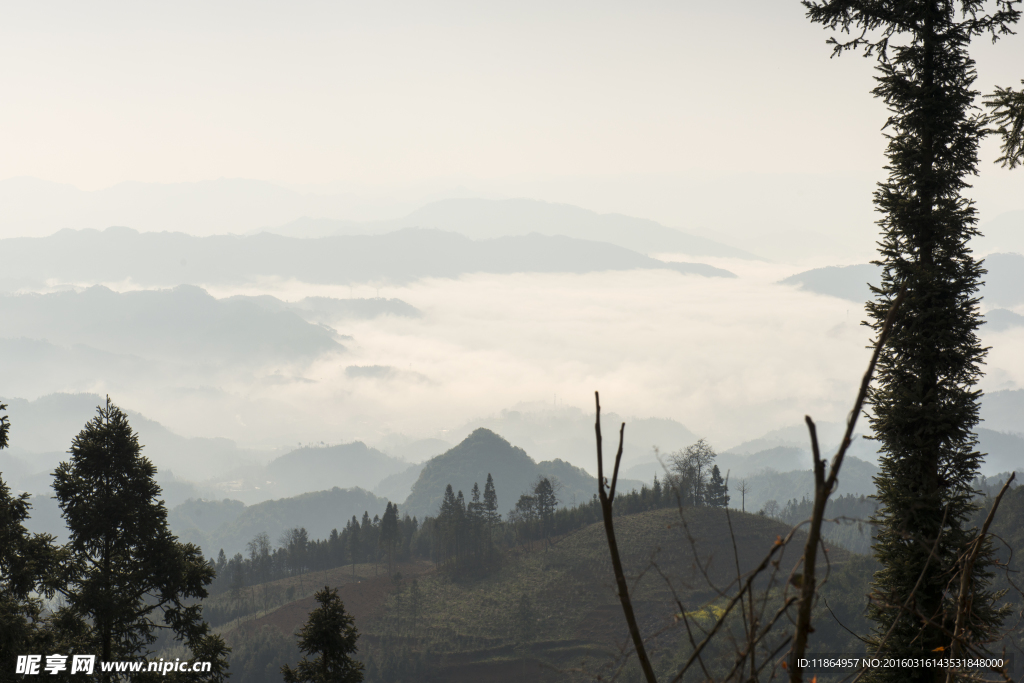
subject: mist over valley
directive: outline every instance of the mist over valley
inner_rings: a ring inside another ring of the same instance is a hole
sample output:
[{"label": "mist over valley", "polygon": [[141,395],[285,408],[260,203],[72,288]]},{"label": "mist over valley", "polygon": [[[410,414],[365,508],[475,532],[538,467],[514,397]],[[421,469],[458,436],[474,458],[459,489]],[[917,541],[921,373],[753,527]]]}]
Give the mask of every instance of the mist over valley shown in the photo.
[{"label": "mist over valley", "polygon": [[0,31],[5,70],[0,154],[0,680],[201,681],[206,683],[667,682],[898,680],[970,677],[1024,653],[1014,618],[1024,602],[1016,577],[1024,567],[1024,197],[1023,95],[1017,9],[920,2],[882,3],[456,3],[74,4],[10,5]]}]

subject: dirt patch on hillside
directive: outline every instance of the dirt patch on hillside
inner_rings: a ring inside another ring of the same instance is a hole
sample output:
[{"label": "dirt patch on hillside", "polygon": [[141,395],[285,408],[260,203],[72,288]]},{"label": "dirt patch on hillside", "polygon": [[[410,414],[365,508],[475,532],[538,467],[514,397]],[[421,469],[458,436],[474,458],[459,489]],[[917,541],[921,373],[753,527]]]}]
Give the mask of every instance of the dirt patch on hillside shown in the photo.
[{"label": "dirt patch on hillside", "polygon": [[[375,577],[354,576],[340,572],[319,573],[317,578],[337,590],[347,613],[354,617],[357,630],[364,630],[361,624],[374,616],[384,603],[388,595],[395,590],[395,585],[390,577],[382,574]],[[254,632],[269,624],[288,636],[305,624],[311,611],[317,607],[315,596],[309,596],[283,605],[266,615],[240,625],[234,630],[242,633]],[[403,575],[402,585],[407,585],[417,576],[434,571],[433,563],[418,562],[395,566],[395,571]]]}]

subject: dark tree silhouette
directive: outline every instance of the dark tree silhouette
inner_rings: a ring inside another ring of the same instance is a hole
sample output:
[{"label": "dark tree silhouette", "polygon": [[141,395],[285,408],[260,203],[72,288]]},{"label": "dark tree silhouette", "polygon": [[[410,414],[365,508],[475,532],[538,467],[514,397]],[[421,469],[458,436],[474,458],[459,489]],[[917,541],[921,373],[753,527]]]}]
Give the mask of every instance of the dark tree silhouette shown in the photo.
[{"label": "dark tree silhouette", "polygon": [[[53,570],[58,560],[58,554],[52,546],[52,536],[46,535],[30,534],[24,526],[30,507],[29,494],[14,495],[0,476],[0,681],[16,680],[21,677],[15,675],[17,656],[40,650],[34,645],[41,635],[42,615],[42,602],[35,593],[41,590],[52,598],[53,590],[44,585],[46,574]],[[6,415],[0,415],[0,449],[8,446],[9,422]],[[0,403],[0,413],[8,407]]]},{"label": "dark tree silhouette", "polygon": [[388,562],[388,572],[390,576],[393,571],[393,561],[396,547],[400,539],[400,532],[397,506],[389,502],[386,509],[384,516],[381,521],[380,536],[380,545],[384,547]]},{"label": "dark tree silhouette", "polygon": [[[983,0],[827,0],[804,3],[810,21],[855,37],[843,42],[830,38],[834,55],[861,48],[878,58],[875,94],[888,105],[888,179],[880,184],[873,199],[881,217],[880,261],[882,280],[867,308],[877,335],[901,291],[906,293],[878,362],[877,385],[870,394],[871,422],[882,451],[878,488],[880,527],[874,552],[884,567],[876,576],[871,612],[876,624],[875,644],[884,652],[904,657],[925,655],[942,647],[958,650],[966,639],[980,645],[993,636],[1001,621],[988,588],[988,553],[979,558],[967,583],[973,608],[964,629],[950,638],[956,624],[957,596],[947,585],[972,534],[965,526],[972,511],[972,485],[982,456],[976,451],[980,366],[986,353],[976,333],[981,324],[977,293],[984,270],[967,245],[978,233],[974,206],[962,193],[970,176],[976,174],[978,145],[987,132],[987,120],[975,104],[975,64],[967,49],[973,38],[988,34],[994,39],[1009,32],[1021,15],[1014,2],[997,0],[990,15]],[[946,674],[934,669],[871,672],[874,680],[934,680]]]},{"label": "dark tree silhouette", "polygon": [[[204,559],[198,546],[179,543],[168,528],[166,507],[159,497],[161,490],[155,481],[156,467],[141,454],[142,447],[125,414],[108,399],[105,406],[98,407],[97,414],[73,440],[70,460],[61,464],[54,473],[54,491],[68,528],[68,580],[62,590],[71,611],[89,622],[88,642],[103,662],[149,655],[158,629],[170,629],[194,654],[214,662],[206,680],[224,680],[227,667],[225,657],[228,650],[220,636],[211,634],[200,609],[191,601],[207,597],[206,586],[213,580],[214,570]],[[101,672],[101,680],[110,680],[110,672]]]},{"label": "dark tree silhouette", "polygon": [[713,465],[707,488],[707,493],[706,497],[708,505],[714,507],[725,507],[728,505],[730,498],[727,485],[723,478],[717,465]]},{"label": "dark tree silhouette", "polygon": [[500,521],[501,515],[497,512],[498,508],[498,502],[493,480],[491,474],[488,473],[483,496],[483,504],[484,514],[487,521],[488,525],[492,527]]},{"label": "dark tree silhouette", "polygon": [[541,529],[542,536],[546,538],[552,535],[554,528],[554,515],[557,508],[558,501],[552,483],[548,478],[545,477],[538,480],[534,488],[534,497],[536,508],[536,512]]},{"label": "dark tree silhouette", "polygon": [[[335,589],[326,586],[314,595],[319,606],[311,612],[306,623],[299,632],[299,648],[305,655],[294,670],[286,664],[281,670],[285,683],[358,683],[363,680],[363,664],[351,657],[356,651],[359,634],[350,615],[345,612],[344,606]],[[306,656],[314,656],[312,661]]]}]

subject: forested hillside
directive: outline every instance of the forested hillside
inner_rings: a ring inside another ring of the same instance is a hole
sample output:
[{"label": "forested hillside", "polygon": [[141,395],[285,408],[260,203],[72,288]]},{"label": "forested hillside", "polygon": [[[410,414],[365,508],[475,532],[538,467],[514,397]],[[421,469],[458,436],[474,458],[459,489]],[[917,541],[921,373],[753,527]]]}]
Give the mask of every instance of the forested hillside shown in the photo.
[{"label": "forested hillside", "polygon": [[[501,511],[506,511],[511,508],[520,493],[531,489],[538,478],[548,477],[560,487],[559,494],[563,503],[581,502],[589,499],[596,489],[596,479],[583,470],[559,460],[537,463],[521,448],[513,446],[502,437],[487,429],[479,428],[459,444],[445,453],[430,460],[420,474],[403,506],[404,512],[421,517],[436,511],[441,501],[445,485],[450,484],[456,491],[461,490],[467,495],[474,484],[482,486],[489,473],[493,475]],[[639,482],[625,481],[624,486],[634,485]]]}]

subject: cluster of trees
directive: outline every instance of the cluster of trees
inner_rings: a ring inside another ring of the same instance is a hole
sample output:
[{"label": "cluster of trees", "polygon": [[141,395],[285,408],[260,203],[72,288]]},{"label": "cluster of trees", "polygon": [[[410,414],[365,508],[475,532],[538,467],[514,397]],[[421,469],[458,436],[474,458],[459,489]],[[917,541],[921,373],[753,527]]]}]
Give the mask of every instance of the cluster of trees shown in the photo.
[{"label": "cluster of trees", "polygon": [[[351,565],[354,574],[356,564],[387,565],[387,575],[393,574],[396,563],[425,558],[457,574],[466,575],[489,571],[500,565],[503,550],[515,546],[531,546],[535,542],[558,536],[601,520],[601,513],[595,499],[571,508],[559,507],[559,481],[544,477],[538,479],[531,490],[522,494],[503,521],[492,475],[488,474],[483,490],[475,482],[468,501],[463,493],[447,486],[437,515],[422,520],[400,514],[397,504],[388,503],[382,518],[365,512],[360,520],[354,516],[340,532],[335,528],[326,540],[310,540],[304,527],[289,530],[279,540],[275,549],[266,533],[257,534],[248,544],[248,553],[227,558],[223,550],[209,564],[216,574],[209,591],[216,594],[264,584],[260,597],[252,593],[251,601],[262,599],[264,610],[270,607],[266,583],[292,576],[303,577],[304,573]],[[616,497],[616,514],[629,514],[676,505],[725,506],[729,502],[728,488],[713,461],[717,454],[703,439],[671,456],[672,467],[662,483],[656,476],[652,485]],[[238,604],[232,608],[210,608],[211,623],[222,623],[251,610]]]},{"label": "cluster of trees", "polygon": [[294,528],[284,533],[275,549],[265,532],[257,533],[247,544],[247,556],[240,553],[229,559],[221,548],[216,560],[209,560],[217,575],[210,588],[212,595],[230,591],[237,592],[246,587],[294,576],[301,578],[308,572],[326,570],[351,564],[354,572],[356,564],[374,564],[376,570],[379,565],[387,563],[389,575],[395,563],[407,561],[416,554],[412,545],[420,526],[416,518],[406,515],[400,518],[397,505],[388,503],[383,519],[379,516],[370,517],[365,511],[361,521],[354,516],[341,531],[333,529],[327,539],[311,540],[305,528]]},{"label": "cluster of trees", "polygon": [[[179,543],[167,526],[167,513],[155,480],[156,467],[141,455],[142,448],[124,413],[108,399],[71,443],[70,458],[54,471],[54,492],[68,529],[69,541],[61,547],[47,534],[29,534],[24,525],[30,510],[27,493],[14,497],[0,478],[0,680],[14,680],[18,655],[37,653],[65,655],[60,678],[72,675],[72,655],[93,655],[101,662],[138,659],[153,653],[156,641],[165,634],[182,643],[196,660],[210,661],[211,672],[174,675],[180,680],[225,680],[228,648],[203,619],[200,605],[215,574],[196,545]],[[6,417],[0,421],[0,448],[8,446],[10,425]],[[97,662],[94,671],[102,681],[118,680],[120,674],[101,671]]]},{"label": "cluster of trees", "polygon": [[671,466],[670,483],[677,490],[682,504],[697,507],[703,506],[726,507],[730,499],[727,485],[714,461],[717,455],[713,448],[703,438],[670,457]]},{"label": "cluster of trees", "polygon": [[547,539],[555,534],[555,513],[558,508],[557,490],[561,487],[557,481],[553,484],[549,478],[540,478],[535,484],[531,495],[526,493],[521,495],[514,508],[508,515],[508,522],[514,531],[516,541],[520,544],[529,543],[536,539]]},{"label": "cluster of trees", "polygon": [[[495,567],[500,561],[499,549],[503,547],[525,546],[573,531],[601,520],[602,515],[596,496],[590,501],[570,508],[559,508],[559,482],[546,477],[538,478],[531,491],[522,493],[504,521],[497,512],[498,506],[492,478],[489,473],[481,500],[479,484],[474,484],[471,501],[467,503],[461,490],[457,492],[448,484],[437,517],[424,519],[417,549],[426,550],[426,535],[430,534],[430,557],[438,564],[460,573],[480,571]],[[681,505],[724,507],[729,503],[728,487],[714,461],[717,453],[702,439],[671,456],[671,467],[663,482],[655,477],[652,486],[618,496],[615,505],[615,514],[632,514],[648,510]]]},{"label": "cluster of trees", "polygon": [[474,483],[470,502],[466,503],[462,491],[455,494],[451,485],[447,485],[437,516],[423,526],[430,529],[432,545],[431,556],[437,564],[454,569],[458,573],[481,571],[493,565],[497,556],[493,539],[502,517],[497,512],[497,497],[492,476],[488,474],[482,499],[478,483]]}]

